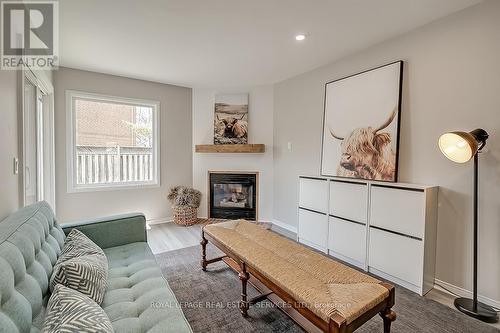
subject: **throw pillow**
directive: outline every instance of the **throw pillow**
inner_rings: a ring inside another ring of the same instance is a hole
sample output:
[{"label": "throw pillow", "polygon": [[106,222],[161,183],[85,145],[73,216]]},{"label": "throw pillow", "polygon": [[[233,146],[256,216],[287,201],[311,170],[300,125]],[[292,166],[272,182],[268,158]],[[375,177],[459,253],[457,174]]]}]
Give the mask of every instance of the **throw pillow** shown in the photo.
[{"label": "throw pillow", "polygon": [[108,266],[106,257],[103,251],[94,243],[78,230],[73,229],[68,236],[64,245],[62,252],[55,265],[50,281],[50,288],[52,292],[57,284],[61,284],[69,288],[76,290],[89,297],[99,304],[101,304],[104,297],[107,284]]},{"label": "throw pillow", "polygon": [[109,318],[101,307],[91,299],[75,290],[57,284],[47,304],[46,314],[41,333],[71,333],[75,332],[84,333],[112,333],[113,329]]},{"label": "throw pillow", "polygon": [[73,258],[87,255],[91,255],[95,254],[99,255],[104,256],[104,253],[101,248],[97,245],[84,234],[77,229],[72,229],[66,238],[59,259],[63,261]]}]

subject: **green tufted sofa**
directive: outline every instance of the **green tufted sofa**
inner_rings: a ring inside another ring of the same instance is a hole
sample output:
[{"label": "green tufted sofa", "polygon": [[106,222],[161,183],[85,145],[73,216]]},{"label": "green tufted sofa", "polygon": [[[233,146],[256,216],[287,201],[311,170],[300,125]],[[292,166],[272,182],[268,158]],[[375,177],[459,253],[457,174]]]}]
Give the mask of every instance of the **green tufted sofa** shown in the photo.
[{"label": "green tufted sofa", "polygon": [[67,224],[62,227],[56,222],[52,208],[45,202],[40,202],[21,209],[0,222],[0,333],[18,333],[39,332],[43,324],[46,303],[50,296],[48,284],[53,268],[64,244],[65,236],[73,228],[79,229],[104,250],[109,264],[108,285],[104,299],[101,305],[111,320],[115,332],[143,333],[172,332],[179,333],[192,332],[176,299],[163,276],[147,243],[144,214],[128,214],[90,221]]}]

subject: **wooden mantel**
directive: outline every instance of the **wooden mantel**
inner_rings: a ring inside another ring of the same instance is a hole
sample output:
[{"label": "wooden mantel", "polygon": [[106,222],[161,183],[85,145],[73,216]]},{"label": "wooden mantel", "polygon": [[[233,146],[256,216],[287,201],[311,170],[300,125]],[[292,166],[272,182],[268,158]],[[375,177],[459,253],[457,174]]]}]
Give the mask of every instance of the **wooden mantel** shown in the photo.
[{"label": "wooden mantel", "polygon": [[212,144],[203,144],[201,145],[196,145],[194,150],[198,153],[265,153],[265,144],[220,144],[216,145]]}]

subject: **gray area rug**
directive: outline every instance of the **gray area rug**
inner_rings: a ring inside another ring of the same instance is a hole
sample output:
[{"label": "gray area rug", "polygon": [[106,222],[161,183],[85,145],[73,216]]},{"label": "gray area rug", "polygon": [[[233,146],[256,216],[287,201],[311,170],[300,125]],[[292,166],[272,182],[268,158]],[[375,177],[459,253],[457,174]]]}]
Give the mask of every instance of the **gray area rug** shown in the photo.
[{"label": "gray area rug", "polygon": [[[163,274],[168,281],[182,307],[186,317],[195,332],[303,332],[303,330],[271,303],[267,301],[250,307],[248,318],[242,318],[236,304],[240,298],[240,282],[236,274],[222,262],[215,263],[208,266],[207,272],[202,271],[200,265],[200,247],[191,247],[155,255],[157,260],[161,267]],[[398,287],[396,291],[396,305],[394,309],[397,313],[397,320],[393,324],[392,333],[411,333],[415,332],[436,333],[499,333],[496,329],[476,320],[470,318],[446,306],[420,296],[403,288]],[[360,333],[383,333],[381,317],[376,316],[356,331]],[[208,251],[208,258],[212,258],[221,254],[209,244]],[[249,287],[249,294],[251,298],[258,294],[254,288]]]}]

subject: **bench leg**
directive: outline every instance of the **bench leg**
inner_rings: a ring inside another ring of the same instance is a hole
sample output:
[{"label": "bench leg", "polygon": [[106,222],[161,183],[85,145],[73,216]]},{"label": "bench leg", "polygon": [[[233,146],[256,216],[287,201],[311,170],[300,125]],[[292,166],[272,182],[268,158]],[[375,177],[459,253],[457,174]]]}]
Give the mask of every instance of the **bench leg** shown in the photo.
[{"label": "bench leg", "polygon": [[239,308],[241,313],[243,317],[247,317],[248,315],[248,311],[249,305],[247,299],[247,283],[249,278],[249,274],[246,270],[246,266],[244,262],[242,262],[240,266],[241,266],[241,270],[239,273],[239,279],[241,280],[242,288],[241,296],[241,300],[239,303]]},{"label": "bench leg", "polygon": [[202,230],[202,239],[200,242],[202,250],[202,257],[201,262],[202,270],[205,271],[206,271],[207,265],[208,264],[206,258],[206,245],[208,244],[208,240],[205,238],[204,233]]},{"label": "bench leg", "polygon": [[380,314],[383,320],[384,329],[384,333],[390,333],[391,329],[391,326],[392,322],[396,320],[396,313],[392,310],[389,308],[388,308],[383,311]]}]

